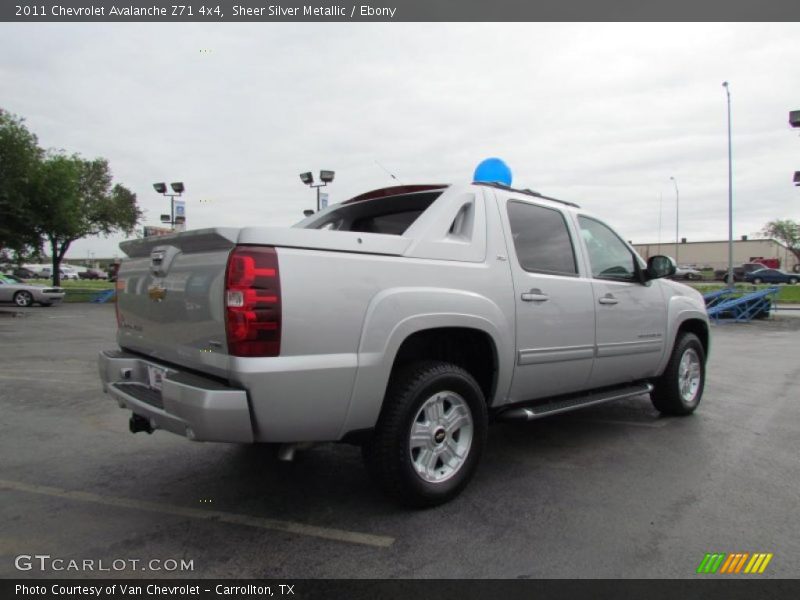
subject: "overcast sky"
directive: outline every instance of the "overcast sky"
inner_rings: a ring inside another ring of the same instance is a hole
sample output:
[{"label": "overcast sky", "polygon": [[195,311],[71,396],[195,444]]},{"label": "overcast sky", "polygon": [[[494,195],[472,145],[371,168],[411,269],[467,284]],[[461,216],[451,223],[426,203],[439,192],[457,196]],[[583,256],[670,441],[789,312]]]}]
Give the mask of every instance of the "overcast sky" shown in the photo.
[{"label": "overcast sky", "polygon": [[[727,239],[727,143],[724,80],[731,82],[734,156],[734,236],[755,234],[771,218],[800,218],[800,188],[792,187],[792,173],[800,168],[800,138],[788,123],[788,111],[800,108],[800,26],[796,24],[232,24],[0,24],[0,107],[24,117],[42,145],[109,160],[115,179],[135,192],[149,224],[156,225],[170,203],[151,189],[154,181],[185,181],[188,227],[290,225],[315,204],[315,196],[297,177],[304,170],[335,169],[336,180],[328,189],[333,203],[393,182],[376,160],[406,183],[469,182],[477,162],[492,155],[506,159],[514,174],[514,185],[576,202],[603,217],[634,243],[675,240],[675,176],[680,192],[680,235],[691,240]],[[117,238],[75,242],[68,257],[120,255]]]}]

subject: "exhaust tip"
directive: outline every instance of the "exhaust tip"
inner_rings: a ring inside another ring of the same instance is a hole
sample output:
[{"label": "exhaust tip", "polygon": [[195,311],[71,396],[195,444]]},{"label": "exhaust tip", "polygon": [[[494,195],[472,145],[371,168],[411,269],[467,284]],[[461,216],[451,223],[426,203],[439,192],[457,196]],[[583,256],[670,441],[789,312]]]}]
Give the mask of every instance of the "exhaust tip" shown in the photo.
[{"label": "exhaust tip", "polygon": [[149,420],[141,416],[134,413],[131,416],[129,420],[129,428],[132,433],[145,432],[152,435],[153,429]]}]

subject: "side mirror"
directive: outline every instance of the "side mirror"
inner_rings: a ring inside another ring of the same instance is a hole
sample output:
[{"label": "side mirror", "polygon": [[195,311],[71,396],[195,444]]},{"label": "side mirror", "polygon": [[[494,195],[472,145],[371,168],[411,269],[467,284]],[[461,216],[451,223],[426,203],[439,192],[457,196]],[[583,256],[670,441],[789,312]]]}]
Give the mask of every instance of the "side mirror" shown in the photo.
[{"label": "side mirror", "polygon": [[645,279],[650,280],[672,276],[676,273],[676,262],[670,257],[662,255],[656,255],[649,258],[647,263],[647,267],[645,271]]}]

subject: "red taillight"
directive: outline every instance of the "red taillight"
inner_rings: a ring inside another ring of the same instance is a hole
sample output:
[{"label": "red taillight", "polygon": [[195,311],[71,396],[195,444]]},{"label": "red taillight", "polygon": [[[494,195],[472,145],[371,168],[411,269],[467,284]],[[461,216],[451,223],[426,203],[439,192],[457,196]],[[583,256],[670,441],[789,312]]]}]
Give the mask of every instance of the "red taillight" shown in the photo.
[{"label": "red taillight", "polygon": [[280,280],[277,253],[273,247],[255,246],[237,246],[229,256],[226,273],[226,290],[225,294],[227,343],[229,354],[236,356],[278,356],[280,352],[281,328],[281,303]]}]

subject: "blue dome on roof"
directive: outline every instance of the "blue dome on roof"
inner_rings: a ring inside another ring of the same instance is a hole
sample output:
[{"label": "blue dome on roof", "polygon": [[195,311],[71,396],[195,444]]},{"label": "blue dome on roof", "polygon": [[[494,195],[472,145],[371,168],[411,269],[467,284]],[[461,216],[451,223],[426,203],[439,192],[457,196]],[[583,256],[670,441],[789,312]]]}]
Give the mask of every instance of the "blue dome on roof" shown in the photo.
[{"label": "blue dome on roof", "polygon": [[510,169],[504,161],[495,157],[484,159],[476,168],[473,177],[474,182],[499,183],[510,187],[512,180],[512,174]]}]

